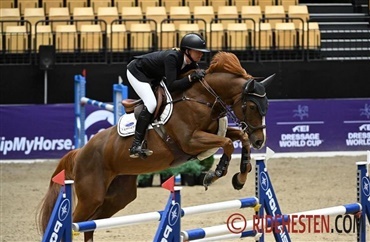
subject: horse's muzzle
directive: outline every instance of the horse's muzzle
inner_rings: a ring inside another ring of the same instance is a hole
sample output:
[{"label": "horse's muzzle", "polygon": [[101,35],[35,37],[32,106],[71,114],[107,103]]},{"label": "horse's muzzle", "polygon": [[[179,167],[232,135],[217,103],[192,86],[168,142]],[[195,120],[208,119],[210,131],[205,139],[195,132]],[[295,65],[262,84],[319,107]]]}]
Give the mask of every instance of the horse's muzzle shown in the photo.
[{"label": "horse's muzzle", "polygon": [[257,136],[258,135],[253,134],[249,136],[250,142],[252,147],[255,149],[259,150],[264,147],[265,141],[265,137],[263,134],[262,138]]}]

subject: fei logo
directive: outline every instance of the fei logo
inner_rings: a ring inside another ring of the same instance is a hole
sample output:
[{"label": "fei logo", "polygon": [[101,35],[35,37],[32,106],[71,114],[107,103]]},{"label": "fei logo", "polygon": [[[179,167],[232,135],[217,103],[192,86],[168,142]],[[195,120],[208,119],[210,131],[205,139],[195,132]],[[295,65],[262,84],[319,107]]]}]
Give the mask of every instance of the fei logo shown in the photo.
[{"label": "fei logo", "polygon": [[359,127],[359,131],[370,131],[370,124],[364,124]]},{"label": "fei logo", "polygon": [[294,127],[293,126],[292,130],[294,133],[299,132],[309,132],[309,130],[310,126],[308,125],[298,125]]}]

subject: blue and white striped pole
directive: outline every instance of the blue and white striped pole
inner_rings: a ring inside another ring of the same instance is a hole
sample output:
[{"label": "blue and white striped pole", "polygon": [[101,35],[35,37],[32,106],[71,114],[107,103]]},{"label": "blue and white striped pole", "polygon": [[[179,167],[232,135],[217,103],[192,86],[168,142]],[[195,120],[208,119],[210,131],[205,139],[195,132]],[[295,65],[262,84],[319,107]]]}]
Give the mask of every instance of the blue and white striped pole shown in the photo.
[{"label": "blue and white striped pole", "polygon": [[[258,234],[254,231],[245,231],[241,233],[231,233],[223,235],[211,237],[203,237],[205,238],[190,240],[193,241],[197,242],[214,241],[223,241],[227,240],[243,238],[248,237],[255,237],[255,239],[258,239],[258,236],[261,234]],[[186,241],[183,237],[182,240],[182,241]]]},{"label": "blue and white striped pole", "polygon": [[82,147],[85,143],[85,124],[86,114],[85,105],[88,104],[94,106],[113,112],[114,118],[114,125],[118,123],[119,118],[125,113],[123,105],[122,106],[121,101],[128,98],[128,90],[127,86],[123,85],[122,83],[113,85],[113,104],[106,103],[92,99],[86,97],[86,77],[79,75],[75,75],[74,96],[75,122],[75,148]]},{"label": "blue and white striped pole", "polygon": [[[119,227],[137,224],[148,222],[156,221],[160,221],[162,216],[163,211],[158,211],[156,212],[152,212],[140,214],[109,218],[107,219],[94,220],[76,223],[73,223],[73,230],[75,231],[84,232],[103,229]],[[181,217],[197,214],[216,212],[231,209],[237,209],[256,206],[259,202],[256,197],[249,197],[240,199],[222,202],[186,207],[181,209]]]},{"label": "blue and white striped pole", "polygon": [[[286,215],[280,215],[276,218],[270,217],[267,222],[266,227],[271,227],[271,222],[274,221],[273,226],[276,226],[276,224],[285,224],[294,222],[292,220],[305,220],[306,218],[301,218],[298,216],[309,215],[337,215],[354,214],[362,210],[361,204],[357,203],[343,205],[320,209],[306,211],[294,213]],[[221,235],[230,234],[230,226],[224,224],[220,225],[194,229],[183,231],[181,233],[183,240],[188,241],[196,240],[206,238],[214,238]],[[254,220],[249,220],[245,221],[242,221],[232,224],[232,227],[239,228],[244,228],[243,234],[244,233],[249,236],[255,236],[257,233],[257,231],[253,231],[256,224]]]},{"label": "blue and white striped pole", "polygon": [[81,102],[81,97],[85,97],[85,86],[86,82],[85,78],[81,75],[75,75],[74,78],[74,103],[75,121],[74,144],[75,148],[78,148],[83,146],[84,142],[84,134],[85,132],[84,121],[81,120],[85,120],[85,116],[84,109],[81,105],[80,100]]}]

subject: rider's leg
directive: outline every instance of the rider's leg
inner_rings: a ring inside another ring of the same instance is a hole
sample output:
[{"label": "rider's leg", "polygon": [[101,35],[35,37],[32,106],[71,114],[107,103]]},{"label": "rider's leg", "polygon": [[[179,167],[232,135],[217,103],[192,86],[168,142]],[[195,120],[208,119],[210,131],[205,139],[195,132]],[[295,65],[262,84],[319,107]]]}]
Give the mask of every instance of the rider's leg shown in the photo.
[{"label": "rider's leg", "polygon": [[135,130],[134,139],[132,146],[130,149],[130,158],[137,158],[141,156],[145,157],[151,155],[153,152],[150,150],[142,148],[142,143],[145,136],[146,130],[152,119],[156,106],[156,99],[151,87],[149,83],[138,81],[128,70],[127,73],[128,80],[135,91],[138,95],[144,102],[144,107],[139,115],[136,126]]},{"label": "rider's leg", "polygon": [[137,158],[141,156],[139,155],[149,156],[154,152],[148,149],[143,149],[142,146],[142,142],[143,142],[146,131],[146,130],[152,119],[153,115],[148,111],[146,107],[145,106],[139,115],[136,125],[133,143],[130,149],[130,157],[133,158]]}]

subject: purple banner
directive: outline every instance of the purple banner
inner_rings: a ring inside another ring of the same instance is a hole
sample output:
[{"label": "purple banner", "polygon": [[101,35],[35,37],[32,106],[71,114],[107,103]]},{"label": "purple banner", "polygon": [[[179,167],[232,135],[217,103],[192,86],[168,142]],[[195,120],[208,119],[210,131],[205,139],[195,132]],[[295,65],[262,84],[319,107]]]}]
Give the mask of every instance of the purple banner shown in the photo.
[{"label": "purple banner", "polygon": [[304,152],[327,151],[364,151],[370,149],[370,99],[322,99],[316,100],[271,101],[266,119],[267,127],[267,141],[266,145],[276,152]]},{"label": "purple banner", "polygon": [[1,119],[0,132],[0,159],[21,159],[44,158],[58,158],[73,148],[73,117],[74,113],[72,105],[33,105],[21,106],[15,105],[13,106],[0,106],[0,115]]},{"label": "purple banner", "polygon": [[[73,104],[58,104],[56,105],[22,105],[0,106],[0,160],[5,159],[37,159],[60,158],[70,150],[74,148],[74,108]],[[88,116],[85,121],[86,135],[88,140],[96,133],[103,129],[107,128],[113,124],[113,113],[100,109],[87,105],[86,110]]]},{"label": "purple banner", "polygon": [[[267,141],[266,145],[276,152],[304,152],[327,151],[364,151],[370,149],[370,98],[366,99],[345,99],[331,100],[327,99],[317,100],[271,100],[266,120],[267,126]],[[73,148],[74,133],[74,111],[73,104],[60,104],[56,105],[22,105],[0,106],[0,159],[38,159],[59,158]],[[91,138],[94,134],[112,125],[114,116],[111,112],[87,105],[85,122],[87,141]],[[240,143],[235,141],[236,153],[240,152]],[[253,153],[260,152],[265,152],[265,148],[260,151],[252,151]]]}]

